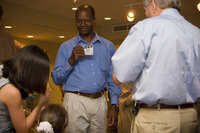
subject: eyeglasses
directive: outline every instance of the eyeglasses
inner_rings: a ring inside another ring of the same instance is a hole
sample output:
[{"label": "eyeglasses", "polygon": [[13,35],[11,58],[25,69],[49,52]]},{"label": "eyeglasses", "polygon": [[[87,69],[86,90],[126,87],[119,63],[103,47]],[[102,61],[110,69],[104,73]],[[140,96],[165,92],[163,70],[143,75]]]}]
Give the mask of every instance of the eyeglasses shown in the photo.
[{"label": "eyeglasses", "polygon": [[78,24],[82,23],[89,24],[94,20],[90,19],[86,19],[84,20],[80,19],[76,19],[76,23],[80,23]]}]

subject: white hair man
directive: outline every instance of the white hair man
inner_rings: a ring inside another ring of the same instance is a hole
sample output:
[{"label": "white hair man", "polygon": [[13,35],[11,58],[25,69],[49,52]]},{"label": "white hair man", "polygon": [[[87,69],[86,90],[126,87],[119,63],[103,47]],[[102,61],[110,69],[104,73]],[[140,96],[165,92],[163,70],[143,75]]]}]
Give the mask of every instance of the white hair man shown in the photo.
[{"label": "white hair man", "polygon": [[163,132],[170,133],[197,133],[198,119],[198,114],[194,105],[200,102],[200,29],[196,27],[186,20],[180,14],[181,0],[143,0],[145,12],[147,19],[139,22],[132,27],[128,35],[112,58],[113,68],[113,79],[115,84],[118,84],[130,82],[134,82],[135,88],[132,98],[135,101],[133,113],[137,114],[135,120],[132,124],[132,133],[159,133]]}]

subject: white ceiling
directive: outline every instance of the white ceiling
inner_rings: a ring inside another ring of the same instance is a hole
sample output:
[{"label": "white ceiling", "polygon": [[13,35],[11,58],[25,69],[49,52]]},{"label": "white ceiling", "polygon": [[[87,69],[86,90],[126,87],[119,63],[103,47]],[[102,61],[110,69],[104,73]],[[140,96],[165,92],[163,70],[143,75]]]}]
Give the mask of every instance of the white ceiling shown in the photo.
[{"label": "white ceiling", "polygon": [[[55,44],[59,44],[77,35],[77,30],[75,26],[74,16],[74,11],[72,11],[72,7],[77,7],[83,4],[88,4],[94,7],[96,12],[96,17],[97,19],[95,28],[98,33],[102,36],[109,39],[115,43],[120,43],[124,39],[128,32],[112,33],[112,26],[114,25],[125,24],[129,23],[126,19],[126,15],[128,11],[131,7],[126,5],[134,4],[132,7],[135,13],[135,21],[132,23],[135,23],[145,18],[144,14],[143,5],[141,4],[143,0],[79,0],[75,3],[71,0],[0,0],[0,4],[1,4],[4,10],[4,14],[2,20],[3,25],[11,25],[15,27],[7,31],[17,40],[26,39],[26,35],[32,35],[35,37],[31,40],[34,40],[46,42],[50,42]],[[200,12],[196,9],[198,0],[182,0],[182,5],[181,14],[188,20],[195,25],[200,28]],[[103,17],[110,17],[113,18],[109,21],[105,21]],[[64,35],[67,37],[64,39],[59,39],[58,36],[60,35]]]}]

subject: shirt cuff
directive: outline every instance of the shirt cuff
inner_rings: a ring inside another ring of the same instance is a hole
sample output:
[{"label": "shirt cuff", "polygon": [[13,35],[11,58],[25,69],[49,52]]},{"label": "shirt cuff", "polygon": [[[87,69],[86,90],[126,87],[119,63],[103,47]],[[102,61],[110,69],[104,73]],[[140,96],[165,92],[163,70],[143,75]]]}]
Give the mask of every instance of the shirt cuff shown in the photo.
[{"label": "shirt cuff", "polygon": [[63,68],[64,66],[65,71],[71,71],[73,67],[73,66],[70,65],[68,61],[64,64]]},{"label": "shirt cuff", "polygon": [[111,105],[114,104],[120,105],[119,104],[119,97],[117,96],[113,96],[109,99],[111,99]]}]

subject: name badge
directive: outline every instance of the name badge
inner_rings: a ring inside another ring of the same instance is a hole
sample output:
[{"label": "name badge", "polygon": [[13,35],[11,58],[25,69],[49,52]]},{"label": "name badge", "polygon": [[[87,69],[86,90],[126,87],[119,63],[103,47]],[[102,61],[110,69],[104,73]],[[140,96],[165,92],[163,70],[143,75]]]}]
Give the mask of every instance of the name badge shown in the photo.
[{"label": "name badge", "polygon": [[87,46],[83,47],[84,49],[85,55],[93,55],[93,46],[91,45],[92,46]]}]

